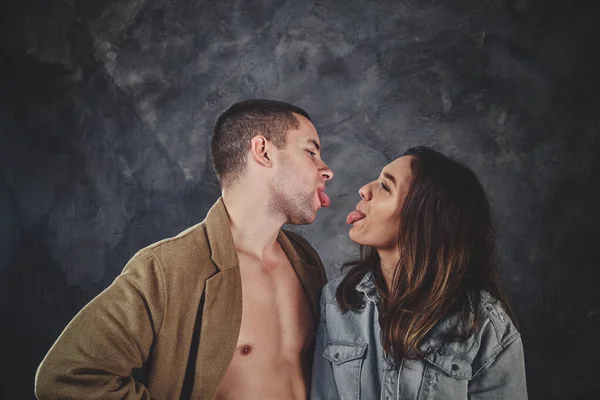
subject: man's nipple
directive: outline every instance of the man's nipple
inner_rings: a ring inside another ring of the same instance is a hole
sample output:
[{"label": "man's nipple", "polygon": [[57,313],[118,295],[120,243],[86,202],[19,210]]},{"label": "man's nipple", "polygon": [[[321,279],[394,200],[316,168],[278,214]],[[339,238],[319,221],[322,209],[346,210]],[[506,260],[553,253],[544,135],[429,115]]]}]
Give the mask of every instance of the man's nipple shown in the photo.
[{"label": "man's nipple", "polygon": [[252,351],[252,346],[248,345],[243,345],[240,349],[240,354],[243,356],[249,356]]}]

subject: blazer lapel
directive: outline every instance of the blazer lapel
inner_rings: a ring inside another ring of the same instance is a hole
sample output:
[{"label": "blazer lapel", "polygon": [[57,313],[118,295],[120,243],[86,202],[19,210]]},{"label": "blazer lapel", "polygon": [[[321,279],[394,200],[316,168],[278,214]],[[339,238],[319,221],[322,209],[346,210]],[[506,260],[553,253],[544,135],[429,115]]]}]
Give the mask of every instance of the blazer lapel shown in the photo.
[{"label": "blazer lapel", "polygon": [[239,263],[231,234],[227,213],[221,197],[206,215],[206,228],[212,259],[218,271],[215,275],[206,280],[203,294],[202,317],[199,343],[196,361],[196,371],[192,395],[193,399],[209,400],[215,397],[221,381],[230,363],[236,348],[241,324],[242,310],[242,290]]},{"label": "blazer lapel", "polygon": [[219,273],[207,280],[205,288],[205,295],[200,338],[196,363],[196,381],[192,395],[193,399],[209,400],[215,397],[221,381],[230,363],[236,348],[240,329],[242,304],[241,294],[241,283],[239,270],[230,269]]},{"label": "blazer lapel", "polygon": [[286,254],[300,281],[309,302],[314,321],[318,324],[319,312],[319,304],[322,286],[323,272],[320,268],[307,262],[305,259],[303,259],[282,230],[280,230],[277,240]]}]

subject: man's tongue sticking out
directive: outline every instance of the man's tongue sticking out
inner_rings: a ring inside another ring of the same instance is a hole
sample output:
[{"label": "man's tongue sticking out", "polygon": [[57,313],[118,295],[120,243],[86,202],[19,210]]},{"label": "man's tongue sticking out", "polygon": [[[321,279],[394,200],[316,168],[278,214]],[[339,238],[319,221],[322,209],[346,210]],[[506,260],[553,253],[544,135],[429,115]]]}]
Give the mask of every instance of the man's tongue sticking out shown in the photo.
[{"label": "man's tongue sticking out", "polygon": [[330,199],[326,193],[325,194],[324,190],[319,189],[318,192],[319,199],[322,207],[328,207],[330,204]]}]

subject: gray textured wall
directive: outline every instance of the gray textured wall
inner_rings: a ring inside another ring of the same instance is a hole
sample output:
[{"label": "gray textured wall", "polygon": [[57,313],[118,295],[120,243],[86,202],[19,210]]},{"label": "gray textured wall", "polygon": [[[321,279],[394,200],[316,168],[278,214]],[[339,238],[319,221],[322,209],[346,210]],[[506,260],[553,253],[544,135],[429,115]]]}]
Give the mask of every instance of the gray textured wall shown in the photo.
[{"label": "gray textured wall", "polygon": [[348,238],[345,217],[358,201],[357,190],[408,145],[429,144],[462,160],[474,169],[491,196],[498,220],[504,282],[521,321],[531,399],[592,398],[600,389],[597,373],[600,303],[592,292],[598,285],[600,223],[598,79],[598,7],[575,1],[510,0],[362,1],[168,1],[164,0],[60,1],[23,0],[2,8],[0,78],[0,315],[3,321],[0,351],[9,361],[0,368],[3,394],[31,398],[34,369],[65,324],[90,298],[109,284],[138,249],[201,221],[220,191],[208,157],[210,130],[218,113],[231,103],[249,97],[269,97],[295,103],[310,112],[323,141],[324,157],[337,174],[328,189],[333,206],[320,212],[314,225],[293,228],[306,236],[321,254],[331,278],[339,273],[340,264],[355,255],[357,249]]}]

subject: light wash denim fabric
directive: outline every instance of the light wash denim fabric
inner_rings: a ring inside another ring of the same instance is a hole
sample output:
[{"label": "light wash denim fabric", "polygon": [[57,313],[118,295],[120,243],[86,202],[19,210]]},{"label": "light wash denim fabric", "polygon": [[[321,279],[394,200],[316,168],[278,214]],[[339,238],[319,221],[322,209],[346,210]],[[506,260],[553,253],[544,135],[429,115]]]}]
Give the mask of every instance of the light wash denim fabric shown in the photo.
[{"label": "light wash denim fabric", "polygon": [[375,288],[372,273],[368,273],[356,288],[365,295],[366,305],[363,309],[342,314],[334,295],[342,277],[332,280],[324,287],[321,299],[321,313],[314,358],[311,391],[311,399],[318,400],[340,399],[347,400],[361,399],[408,400],[460,399],[481,400],[501,399],[512,400],[527,400],[524,358],[521,336],[499,303],[486,292],[482,293],[481,305],[485,318],[481,329],[464,342],[449,342],[442,345],[441,334],[448,331],[457,320],[449,317],[439,322],[421,348],[432,351],[424,360],[405,360],[395,369],[386,360],[380,340],[379,314],[376,306],[380,299]]}]

